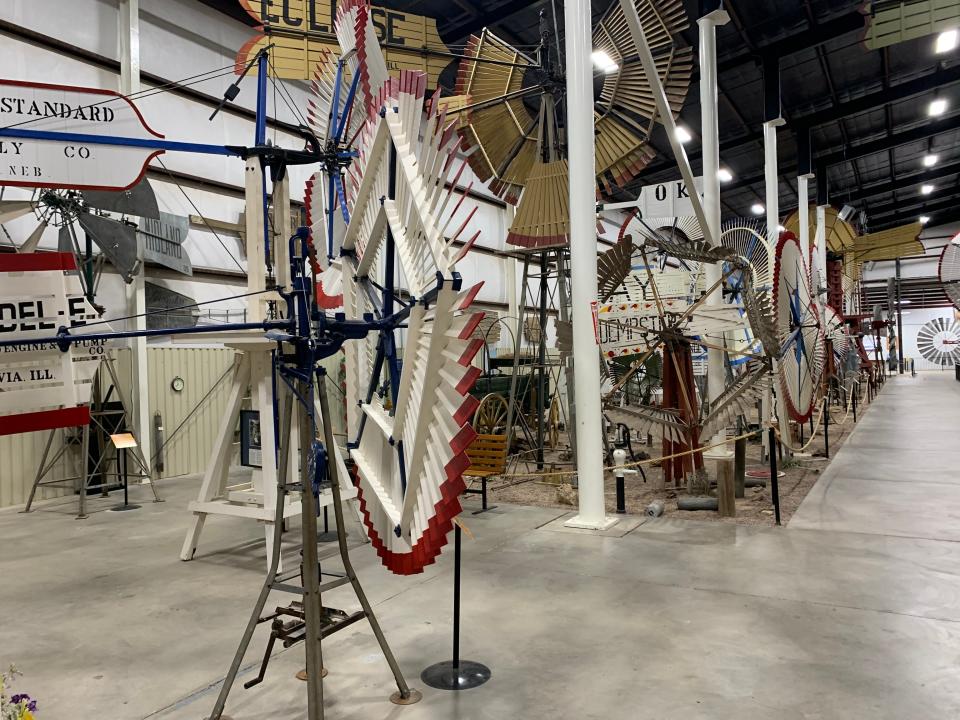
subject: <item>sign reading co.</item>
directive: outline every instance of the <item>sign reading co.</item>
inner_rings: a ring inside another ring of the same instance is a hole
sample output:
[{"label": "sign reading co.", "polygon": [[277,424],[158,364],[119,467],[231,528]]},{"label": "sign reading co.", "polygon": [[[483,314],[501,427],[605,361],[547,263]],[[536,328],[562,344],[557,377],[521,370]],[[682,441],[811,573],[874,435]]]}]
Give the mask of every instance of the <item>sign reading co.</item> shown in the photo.
[{"label": "sign reading co.", "polygon": [[[82,189],[125,190],[138,182],[151,158],[162,152],[151,148],[99,144],[96,137],[119,137],[139,139],[163,138],[147,125],[134,105],[126,98],[107,90],[5,80],[0,81],[0,185]],[[43,132],[79,134],[84,139],[67,141],[42,138]]]}]

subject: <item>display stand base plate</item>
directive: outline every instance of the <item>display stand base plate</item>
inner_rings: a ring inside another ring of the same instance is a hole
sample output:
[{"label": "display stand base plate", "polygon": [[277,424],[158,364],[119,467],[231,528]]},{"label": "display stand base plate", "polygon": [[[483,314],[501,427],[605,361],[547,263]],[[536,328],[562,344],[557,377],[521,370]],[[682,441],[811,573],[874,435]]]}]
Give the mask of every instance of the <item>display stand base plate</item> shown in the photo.
[{"label": "display stand base plate", "polygon": [[491,670],[486,666],[477,662],[466,660],[461,660],[459,666],[455,668],[452,661],[444,661],[427,667],[421,674],[421,680],[427,685],[436,689],[451,690],[465,690],[481,686],[491,678]]},{"label": "display stand base plate", "polygon": [[133,510],[140,509],[142,506],[135,504],[121,504],[110,508],[110,511],[120,512],[121,511]]},{"label": "display stand base plate", "polygon": [[409,688],[407,697],[403,697],[399,691],[394,692],[390,697],[390,702],[396,705],[411,705],[419,702],[422,698],[422,693],[415,689]]}]

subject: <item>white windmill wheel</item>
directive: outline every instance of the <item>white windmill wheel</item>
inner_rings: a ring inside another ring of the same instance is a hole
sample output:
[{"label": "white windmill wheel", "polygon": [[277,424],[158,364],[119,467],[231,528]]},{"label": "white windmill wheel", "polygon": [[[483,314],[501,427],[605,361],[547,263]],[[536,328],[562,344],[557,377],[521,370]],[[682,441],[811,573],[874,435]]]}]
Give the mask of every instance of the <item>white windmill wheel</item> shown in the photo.
[{"label": "white windmill wheel", "polygon": [[781,350],[778,369],[786,407],[791,418],[798,422],[806,422],[812,415],[824,363],[824,348],[821,321],[812,297],[809,267],[795,235],[785,231],[778,242],[774,275],[774,314]]},{"label": "white windmill wheel", "polygon": [[[459,240],[474,212],[463,207],[465,197],[446,189],[455,177],[458,137],[436,102],[424,113],[425,74],[404,70],[388,79],[366,6],[351,1],[340,5],[337,34],[345,47],[343,22],[353,22],[362,123],[353,149],[357,153],[342,177],[348,218],[341,248],[343,307],[348,318],[370,317],[383,322],[380,332],[346,344],[348,433],[360,504],[368,534],[384,565],[399,575],[419,572],[438,555],[461,508],[458,496],[465,488],[461,473],[470,465],[465,451],[476,434],[469,423],[478,402],[468,393],[481,369],[470,364],[484,340],[470,337],[484,313],[468,311],[481,285],[463,288],[455,267],[479,234]],[[401,330],[391,316],[409,307],[409,313]]]},{"label": "white windmill wheel", "polygon": [[930,362],[943,366],[948,366],[960,362],[960,323],[952,319],[946,318],[935,318],[922,326],[918,334],[917,343],[918,349],[922,356]]},{"label": "white windmill wheel", "polygon": [[960,310],[960,232],[944,247],[940,259],[938,273],[946,295],[957,309]]},{"label": "white windmill wheel", "polygon": [[851,340],[850,336],[847,332],[843,317],[836,309],[829,305],[825,305],[823,313],[823,329],[826,339],[831,341],[833,351],[839,360],[841,365],[851,346]]}]

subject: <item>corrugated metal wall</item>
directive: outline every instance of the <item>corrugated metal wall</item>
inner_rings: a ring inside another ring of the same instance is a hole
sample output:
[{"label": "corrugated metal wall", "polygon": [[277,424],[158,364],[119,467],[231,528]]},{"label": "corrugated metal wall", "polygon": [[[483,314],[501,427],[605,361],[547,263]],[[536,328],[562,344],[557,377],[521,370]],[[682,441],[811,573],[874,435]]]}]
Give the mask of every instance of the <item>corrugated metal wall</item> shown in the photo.
[{"label": "corrugated metal wall", "polygon": [[[230,349],[162,347],[149,349],[151,412],[160,412],[164,429],[165,445],[162,450],[164,465],[160,478],[202,472],[206,467],[229,395],[235,351]],[[184,388],[180,393],[172,389],[172,382],[177,376],[184,380]]]},{"label": "corrugated metal wall", "polygon": [[[169,444],[164,448],[165,467],[160,478],[200,472],[205,468],[229,393],[231,368],[235,352],[229,349],[201,348],[157,347],[148,349],[150,374],[149,388],[152,411],[161,413]],[[48,431],[0,437],[0,507],[25,504],[28,497],[48,438]],[[78,441],[70,445],[65,454],[54,466],[47,479],[61,479],[79,473],[80,445]],[[130,396],[130,350],[114,351],[116,369],[121,385]],[[73,429],[57,430],[50,452],[55,454],[64,444],[65,438],[76,433]],[[38,492],[37,500],[72,494],[69,488],[46,488]],[[208,396],[175,436],[170,435],[209,392]],[[184,390],[178,393],[171,388],[171,381],[178,376],[184,379]],[[213,388],[226,373],[226,378]]]}]

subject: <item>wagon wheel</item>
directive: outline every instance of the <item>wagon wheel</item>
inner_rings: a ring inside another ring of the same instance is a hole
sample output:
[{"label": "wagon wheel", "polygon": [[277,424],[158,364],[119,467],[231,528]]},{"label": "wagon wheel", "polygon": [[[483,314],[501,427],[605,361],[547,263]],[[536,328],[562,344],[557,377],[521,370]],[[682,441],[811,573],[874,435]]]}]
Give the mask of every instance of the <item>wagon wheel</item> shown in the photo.
[{"label": "wagon wheel", "polygon": [[558,446],[559,442],[560,422],[560,402],[558,397],[554,396],[551,401],[548,416],[548,440],[550,448],[555,450]]},{"label": "wagon wheel", "polygon": [[487,395],[482,399],[475,412],[473,426],[478,434],[497,434],[497,430],[504,431],[508,412],[508,407],[504,398],[498,394],[492,393]]}]

